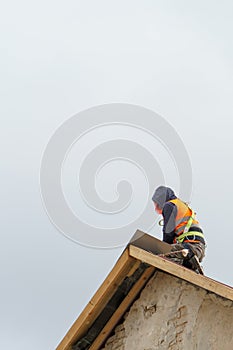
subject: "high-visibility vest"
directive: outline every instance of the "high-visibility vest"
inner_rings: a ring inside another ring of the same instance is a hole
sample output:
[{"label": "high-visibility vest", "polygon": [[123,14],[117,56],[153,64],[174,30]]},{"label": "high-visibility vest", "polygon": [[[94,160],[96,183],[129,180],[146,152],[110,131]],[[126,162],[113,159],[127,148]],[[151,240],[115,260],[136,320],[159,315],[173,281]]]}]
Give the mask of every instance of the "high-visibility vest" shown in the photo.
[{"label": "high-visibility vest", "polygon": [[173,241],[173,243],[177,243],[178,242],[182,243],[185,239],[186,242],[188,239],[188,235],[193,235],[198,236],[204,238],[204,235],[200,232],[194,231],[188,232],[191,227],[199,227],[199,223],[196,218],[196,216],[192,209],[185,203],[179,199],[177,199],[179,198],[168,201],[175,204],[177,208],[177,214],[175,220],[175,228],[174,230],[176,235]]}]

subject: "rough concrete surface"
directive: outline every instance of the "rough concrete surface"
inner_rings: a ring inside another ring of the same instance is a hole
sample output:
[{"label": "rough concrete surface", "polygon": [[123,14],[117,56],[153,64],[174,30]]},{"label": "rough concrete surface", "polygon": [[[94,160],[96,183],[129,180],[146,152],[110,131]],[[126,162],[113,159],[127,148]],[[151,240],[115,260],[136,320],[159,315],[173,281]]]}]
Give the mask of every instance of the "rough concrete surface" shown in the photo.
[{"label": "rough concrete surface", "polygon": [[162,272],[156,272],[143,290],[139,298],[134,303],[125,317],[124,322],[116,327],[114,335],[109,338],[102,350],[181,350],[233,350],[233,302],[206,291],[180,279]]}]

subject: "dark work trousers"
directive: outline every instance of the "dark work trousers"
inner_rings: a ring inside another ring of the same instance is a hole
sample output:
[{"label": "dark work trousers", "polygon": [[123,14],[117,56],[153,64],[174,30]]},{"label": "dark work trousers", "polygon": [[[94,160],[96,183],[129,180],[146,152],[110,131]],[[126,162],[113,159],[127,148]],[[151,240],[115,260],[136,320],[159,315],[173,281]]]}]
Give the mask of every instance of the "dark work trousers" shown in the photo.
[{"label": "dark work trousers", "polygon": [[[206,246],[202,242],[198,242],[196,243],[175,243],[171,245],[172,247],[171,252],[182,250],[187,248],[193,252],[197,257],[200,263],[202,261],[205,255],[205,250]],[[171,255],[169,255],[169,259],[181,265],[183,265],[185,258],[180,251],[180,252],[176,253],[171,253]]]}]

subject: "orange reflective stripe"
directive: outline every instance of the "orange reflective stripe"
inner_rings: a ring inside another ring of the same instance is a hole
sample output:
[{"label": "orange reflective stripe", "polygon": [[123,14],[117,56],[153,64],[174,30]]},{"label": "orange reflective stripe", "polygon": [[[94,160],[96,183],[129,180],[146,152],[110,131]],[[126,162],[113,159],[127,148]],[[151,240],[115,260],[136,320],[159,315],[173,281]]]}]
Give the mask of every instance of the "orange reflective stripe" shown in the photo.
[{"label": "orange reflective stripe", "polygon": [[176,220],[176,224],[178,225],[183,222],[186,221],[188,221],[190,217],[191,216],[186,216],[178,220]]},{"label": "orange reflective stripe", "polygon": [[190,243],[188,242],[195,243],[200,243],[200,240],[185,240],[182,242],[185,242]]},{"label": "orange reflective stripe", "polygon": [[178,227],[180,228],[176,228],[175,231],[177,235],[180,235],[184,230],[186,226],[186,224],[185,224],[181,226]]}]

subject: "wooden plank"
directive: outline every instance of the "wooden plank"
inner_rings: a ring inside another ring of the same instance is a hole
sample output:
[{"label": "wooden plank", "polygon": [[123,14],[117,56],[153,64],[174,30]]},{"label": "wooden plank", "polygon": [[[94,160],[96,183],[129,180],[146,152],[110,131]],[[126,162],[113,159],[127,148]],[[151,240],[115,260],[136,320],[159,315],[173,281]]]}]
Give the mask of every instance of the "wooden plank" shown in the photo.
[{"label": "wooden plank", "polygon": [[177,277],[187,281],[195,285],[232,301],[233,301],[233,288],[230,287],[219,282],[213,280],[205,276],[197,274],[195,272],[168,260],[143,250],[137,247],[130,245],[129,248],[129,255],[133,257],[149,264],[159,269]]},{"label": "wooden plank", "polygon": [[145,233],[138,229],[131,239],[128,245],[132,245],[155,254],[162,254],[169,253],[171,250],[171,245],[158,239],[155,237]]},{"label": "wooden plank", "polygon": [[128,277],[132,275],[133,275],[133,273],[137,270],[141,263],[141,261],[139,260],[135,260],[135,262],[133,266],[127,274]]},{"label": "wooden plank", "polygon": [[84,335],[101,312],[120,284],[130,271],[133,271],[133,266],[138,264],[138,261],[132,257],[130,257],[128,253],[128,248],[122,254],[114,267],[102,284],[93,297],[89,302],[83,311],[67,333],[56,349],[57,350],[71,350],[71,345],[79,339]]},{"label": "wooden plank", "polygon": [[146,270],[132,288],[127,295],[110,319],[93,343],[89,349],[90,350],[99,350],[100,348],[107,339],[112,331],[118,323],[124,314],[140,292],[154,272],[155,268],[152,266]]}]

